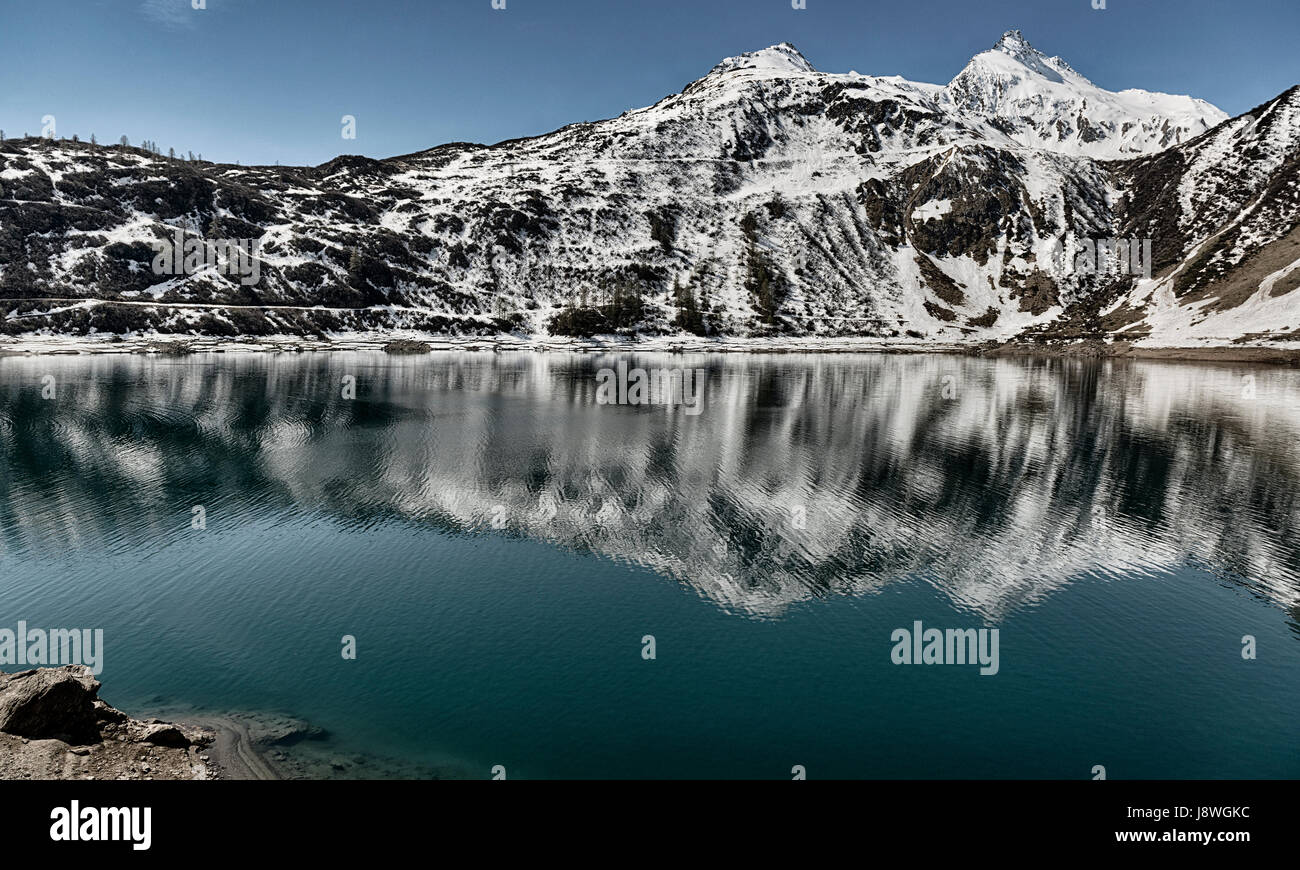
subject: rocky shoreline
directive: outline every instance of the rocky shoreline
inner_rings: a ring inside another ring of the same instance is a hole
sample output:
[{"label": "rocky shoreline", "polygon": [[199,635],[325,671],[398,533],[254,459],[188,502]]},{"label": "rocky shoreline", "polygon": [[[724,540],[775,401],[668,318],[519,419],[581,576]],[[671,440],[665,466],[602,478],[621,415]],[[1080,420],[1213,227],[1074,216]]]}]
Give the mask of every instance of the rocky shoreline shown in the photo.
[{"label": "rocky shoreline", "polygon": [[1230,363],[1253,363],[1300,366],[1300,347],[1252,345],[1248,344],[1166,347],[1137,346],[1123,342],[1082,341],[1062,344],[1016,343],[996,343],[971,347],[968,352],[978,356],[993,357],[1031,357],[1121,359]]},{"label": "rocky shoreline", "polygon": [[0,779],[206,780],[222,778],[223,767],[208,750],[216,738],[216,732],[157,719],[134,719],[98,698],[100,684],[86,666],[73,665],[56,668],[42,668],[10,674],[0,673]]},{"label": "rocky shoreline", "polygon": [[177,708],[158,710],[159,716],[134,718],[97,697],[101,684],[86,666],[72,665],[0,674],[0,780],[270,780],[293,779],[467,779],[471,772],[462,765],[431,766],[402,759],[344,750],[332,742],[329,732],[293,716],[267,712],[214,713]]},{"label": "rocky shoreline", "polygon": [[699,338],[692,336],[656,336],[633,339],[606,336],[587,339],[511,335],[477,338],[383,331],[336,336],[326,340],[286,336],[273,337],[145,336],[126,339],[91,336],[26,336],[0,339],[0,358],[57,355],[133,354],[166,357],[182,357],[206,354],[347,352],[368,351],[410,356],[449,352],[630,353],[747,353],[780,354],[879,353],[890,354],[936,353],[997,357],[1102,358],[1274,364],[1300,366],[1300,341],[1223,342],[1167,347],[1092,339],[1053,342],[997,341],[969,342],[934,342],[923,340],[848,338]]}]

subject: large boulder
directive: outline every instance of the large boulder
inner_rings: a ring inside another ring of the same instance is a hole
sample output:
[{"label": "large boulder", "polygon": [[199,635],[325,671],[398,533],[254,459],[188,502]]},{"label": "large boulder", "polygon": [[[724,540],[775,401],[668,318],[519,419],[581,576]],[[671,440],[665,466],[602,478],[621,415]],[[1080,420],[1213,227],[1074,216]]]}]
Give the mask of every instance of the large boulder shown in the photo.
[{"label": "large boulder", "polygon": [[192,741],[179,727],[173,724],[160,722],[154,722],[146,725],[139,738],[140,742],[161,746],[176,748],[184,748],[190,746]]},{"label": "large boulder", "polygon": [[35,739],[57,738],[76,744],[96,743],[100,740],[96,702],[100,684],[87,667],[78,664],[55,668],[44,668],[12,674],[0,673],[0,732]]}]

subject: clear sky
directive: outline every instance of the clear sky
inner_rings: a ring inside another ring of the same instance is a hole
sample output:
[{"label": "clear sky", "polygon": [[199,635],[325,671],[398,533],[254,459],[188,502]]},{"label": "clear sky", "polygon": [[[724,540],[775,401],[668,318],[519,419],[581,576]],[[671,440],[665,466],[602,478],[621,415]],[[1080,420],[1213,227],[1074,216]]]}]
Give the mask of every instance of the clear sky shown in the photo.
[{"label": "clear sky", "polygon": [[[570,122],[610,117],[676,92],[723,57],[785,41],[793,42],[815,67],[946,83],[973,54],[992,46],[1006,29],[1020,28],[1031,43],[1110,90],[1135,87],[1201,97],[1236,115],[1300,82],[1300,0],[1109,0],[1101,11],[1089,0],[810,0],[798,11],[789,0],[506,0],[505,10],[493,9],[491,0],[0,0],[0,127],[10,137],[41,132],[43,115],[54,115],[58,134],[115,142],[124,134],[226,162],[317,164],[345,152],[390,157],[450,141],[490,142],[547,132]],[[341,138],[343,115],[356,117],[356,140]]]}]

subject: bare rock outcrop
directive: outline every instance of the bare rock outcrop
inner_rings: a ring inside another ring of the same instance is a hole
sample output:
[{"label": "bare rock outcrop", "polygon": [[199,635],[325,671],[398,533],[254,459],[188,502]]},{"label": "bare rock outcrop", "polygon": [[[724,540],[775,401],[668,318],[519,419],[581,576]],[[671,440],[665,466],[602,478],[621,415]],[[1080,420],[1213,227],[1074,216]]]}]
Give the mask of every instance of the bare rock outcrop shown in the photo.
[{"label": "bare rock outcrop", "polygon": [[99,722],[95,705],[100,684],[88,668],[81,666],[66,666],[58,668],[43,668],[12,674],[0,674],[0,732],[31,738],[58,738],[70,743],[90,743],[100,739]]},{"label": "bare rock outcrop", "polygon": [[101,685],[87,667],[73,666],[42,668],[11,674],[0,673],[0,779],[216,779],[217,769],[201,751],[213,741],[213,733],[202,728],[153,720],[135,720],[97,697]]}]

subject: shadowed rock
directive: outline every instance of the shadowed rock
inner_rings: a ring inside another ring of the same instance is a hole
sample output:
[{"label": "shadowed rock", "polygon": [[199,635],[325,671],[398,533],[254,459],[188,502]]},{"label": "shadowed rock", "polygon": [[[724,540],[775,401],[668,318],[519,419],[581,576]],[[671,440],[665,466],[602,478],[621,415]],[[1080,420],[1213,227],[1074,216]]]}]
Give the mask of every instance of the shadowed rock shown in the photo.
[{"label": "shadowed rock", "polygon": [[70,743],[91,743],[100,741],[96,703],[100,684],[87,667],[78,664],[57,668],[46,668],[11,674],[0,674],[0,731],[28,738],[58,738]]},{"label": "shadowed rock", "polygon": [[13,674],[0,673],[0,780],[37,779],[212,779],[221,775],[219,767],[199,751],[211,744],[216,734],[202,726],[177,724],[156,719],[136,720],[96,697],[101,685],[87,667],[77,665],[52,668],[41,668]]},{"label": "shadowed rock", "polygon": [[139,740],[153,745],[180,748],[191,746],[191,740],[175,725],[168,723],[157,722],[147,725]]}]

